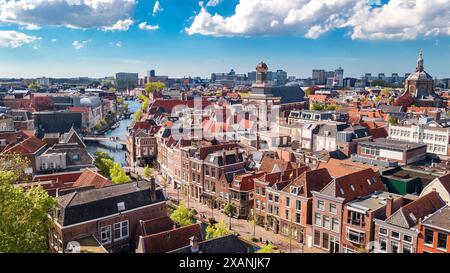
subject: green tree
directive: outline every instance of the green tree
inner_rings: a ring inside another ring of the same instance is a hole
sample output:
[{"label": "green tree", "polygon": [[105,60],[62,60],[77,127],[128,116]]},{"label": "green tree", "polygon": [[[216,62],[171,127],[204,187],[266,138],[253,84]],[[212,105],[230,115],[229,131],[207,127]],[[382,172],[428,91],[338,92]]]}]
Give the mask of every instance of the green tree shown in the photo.
[{"label": "green tree", "polygon": [[214,225],[209,225],[206,229],[206,238],[207,240],[225,236],[230,234],[232,233],[230,229],[228,228],[226,223],[224,221],[220,221],[220,222]]},{"label": "green tree", "polygon": [[164,89],[165,88],[165,84],[160,82],[150,82],[152,83],[147,83],[145,86],[145,90],[147,95],[156,91],[160,91]]},{"label": "green tree", "polygon": [[388,97],[390,94],[392,90],[391,88],[383,88],[380,93],[380,95],[384,97]]},{"label": "green tree", "polygon": [[99,170],[102,175],[109,178],[110,176],[110,170],[113,166],[113,160],[109,155],[109,154],[103,151],[97,151],[95,154],[95,165]]},{"label": "green tree", "polygon": [[119,163],[115,162],[110,170],[110,175],[111,181],[115,184],[119,184],[126,183],[131,181],[131,179],[130,177],[126,175],[125,170],[121,167]]},{"label": "green tree", "polygon": [[136,122],[140,121],[140,120],[142,116],[142,110],[141,109],[137,110],[134,114],[134,122]]},{"label": "green tree", "polygon": [[268,245],[265,245],[260,249],[255,253],[276,253],[275,247],[273,245],[269,244],[266,244]]},{"label": "green tree", "polygon": [[232,216],[236,213],[236,207],[230,202],[229,202],[225,205],[224,209],[224,213],[229,217],[229,228],[231,231],[231,220]]},{"label": "green tree", "polygon": [[318,103],[313,103],[310,108],[312,109],[310,110],[320,111],[324,110],[324,106]]},{"label": "green tree", "polygon": [[195,217],[194,219],[195,213],[195,211],[187,207],[182,203],[180,203],[180,205],[173,212],[170,216],[171,220],[178,224],[182,226],[187,226],[192,224],[196,222]]},{"label": "green tree", "polygon": [[146,165],[145,169],[144,170],[144,176],[148,178],[152,177],[152,169],[148,166],[150,165]]},{"label": "green tree", "polygon": [[374,87],[378,86],[382,87],[386,86],[386,82],[384,80],[378,79],[377,80],[373,80],[371,83],[371,86]]},{"label": "green tree", "polygon": [[34,81],[32,82],[28,85],[28,89],[32,90],[36,90],[39,89],[39,85]]},{"label": "green tree", "polygon": [[389,116],[388,121],[387,119],[388,124],[393,125],[397,125],[398,123],[398,122],[397,118],[393,116]]},{"label": "green tree", "polygon": [[114,87],[110,87],[108,90],[108,92],[112,93],[116,93],[117,91],[118,90]]},{"label": "green tree", "polygon": [[21,182],[31,182],[31,180],[22,180],[29,176],[24,173],[25,167],[30,165],[18,155],[8,155],[0,157],[0,252],[9,253],[37,253],[48,252],[47,236],[53,225],[53,220],[49,217],[49,213],[53,212],[56,206],[56,202],[55,198],[49,196],[41,186],[33,187],[27,191],[14,185]]}]

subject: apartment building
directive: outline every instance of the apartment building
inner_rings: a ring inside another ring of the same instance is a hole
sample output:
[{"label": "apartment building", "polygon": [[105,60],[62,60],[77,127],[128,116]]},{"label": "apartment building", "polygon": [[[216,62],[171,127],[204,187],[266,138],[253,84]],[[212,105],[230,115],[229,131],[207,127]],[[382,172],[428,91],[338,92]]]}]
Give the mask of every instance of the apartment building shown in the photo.
[{"label": "apartment building", "polygon": [[437,192],[431,192],[405,205],[384,220],[380,219],[374,219],[375,227],[374,233],[375,253],[417,253],[417,241],[419,236],[420,230],[418,229],[420,221],[428,215],[432,214],[439,209],[445,206],[445,202],[442,200]]},{"label": "apartment building", "polygon": [[385,186],[382,182],[379,174],[370,169],[365,169],[360,171],[354,172],[347,175],[335,178],[326,186],[320,191],[312,191],[313,197],[313,206],[312,210],[313,218],[313,236],[312,241],[307,241],[307,245],[333,253],[351,251],[344,248],[341,242],[341,234],[345,234],[343,227],[344,215],[345,205],[349,202],[361,197],[380,191],[386,190]]},{"label": "apartment building", "polygon": [[417,248],[419,253],[450,253],[450,208],[448,205],[440,209],[430,216],[424,219],[419,226],[420,234],[418,238],[418,244]]},{"label": "apartment building", "polygon": [[404,141],[416,143],[423,143],[427,145],[427,153],[436,155],[440,157],[448,158],[450,155],[450,127],[443,127],[434,122],[427,124],[417,125],[413,124],[407,125],[389,125],[389,139]]}]

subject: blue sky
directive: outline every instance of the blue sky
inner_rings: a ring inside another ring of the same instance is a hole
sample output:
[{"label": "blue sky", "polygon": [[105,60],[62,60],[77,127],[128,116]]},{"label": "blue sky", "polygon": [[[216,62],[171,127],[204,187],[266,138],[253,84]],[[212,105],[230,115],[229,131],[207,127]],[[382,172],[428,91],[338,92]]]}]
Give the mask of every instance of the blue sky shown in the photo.
[{"label": "blue sky", "polygon": [[[196,0],[159,0],[159,9],[154,13],[156,0],[94,0],[89,2],[84,0],[0,0],[0,77],[24,77],[109,76],[120,71],[144,73],[147,69],[156,69],[157,74],[177,77],[188,76],[209,76],[211,72],[225,72],[233,68],[239,73],[251,72],[260,60],[266,61],[271,69],[285,69],[290,76],[309,77],[313,68],[334,69],[342,65],[346,76],[360,76],[363,72],[405,73],[414,70],[419,49],[424,48],[425,68],[434,77],[450,77],[449,61],[450,57],[450,1],[436,0],[397,0],[385,1],[343,0],[336,4],[321,0],[213,0],[200,2]],[[150,29],[139,27],[145,22]],[[30,2],[34,4],[33,8],[26,8]]]}]

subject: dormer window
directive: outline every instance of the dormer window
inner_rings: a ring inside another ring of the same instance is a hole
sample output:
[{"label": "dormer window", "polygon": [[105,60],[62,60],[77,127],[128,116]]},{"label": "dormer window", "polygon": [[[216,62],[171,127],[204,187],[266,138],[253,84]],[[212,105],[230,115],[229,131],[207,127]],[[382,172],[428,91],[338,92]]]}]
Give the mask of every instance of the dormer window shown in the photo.
[{"label": "dormer window", "polygon": [[117,207],[119,212],[122,211],[126,210],[125,209],[125,205],[124,202],[119,202],[118,204],[117,202]]},{"label": "dormer window", "polygon": [[350,185],[351,190],[354,191],[355,191],[355,189],[353,185]]}]

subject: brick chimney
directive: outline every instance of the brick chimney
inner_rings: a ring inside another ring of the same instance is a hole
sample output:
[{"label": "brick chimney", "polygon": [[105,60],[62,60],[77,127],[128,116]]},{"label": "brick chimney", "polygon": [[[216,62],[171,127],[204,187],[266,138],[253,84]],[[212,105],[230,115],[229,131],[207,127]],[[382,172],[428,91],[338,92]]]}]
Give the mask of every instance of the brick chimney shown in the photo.
[{"label": "brick chimney", "polygon": [[152,201],[155,201],[156,199],[156,184],[155,179],[156,178],[152,177],[150,179],[150,193]]},{"label": "brick chimney", "polygon": [[387,198],[386,203],[386,218],[390,217],[392,215],[393,211],[393,199],[391,196]]},{"label": "brick chimney", "polygon": [[199,247],[198,242],[199,244],[199,239],[195,236],[193,236],[189,238],[190,240],[190,244],[192,253],[195,253],[199,251]]}]

